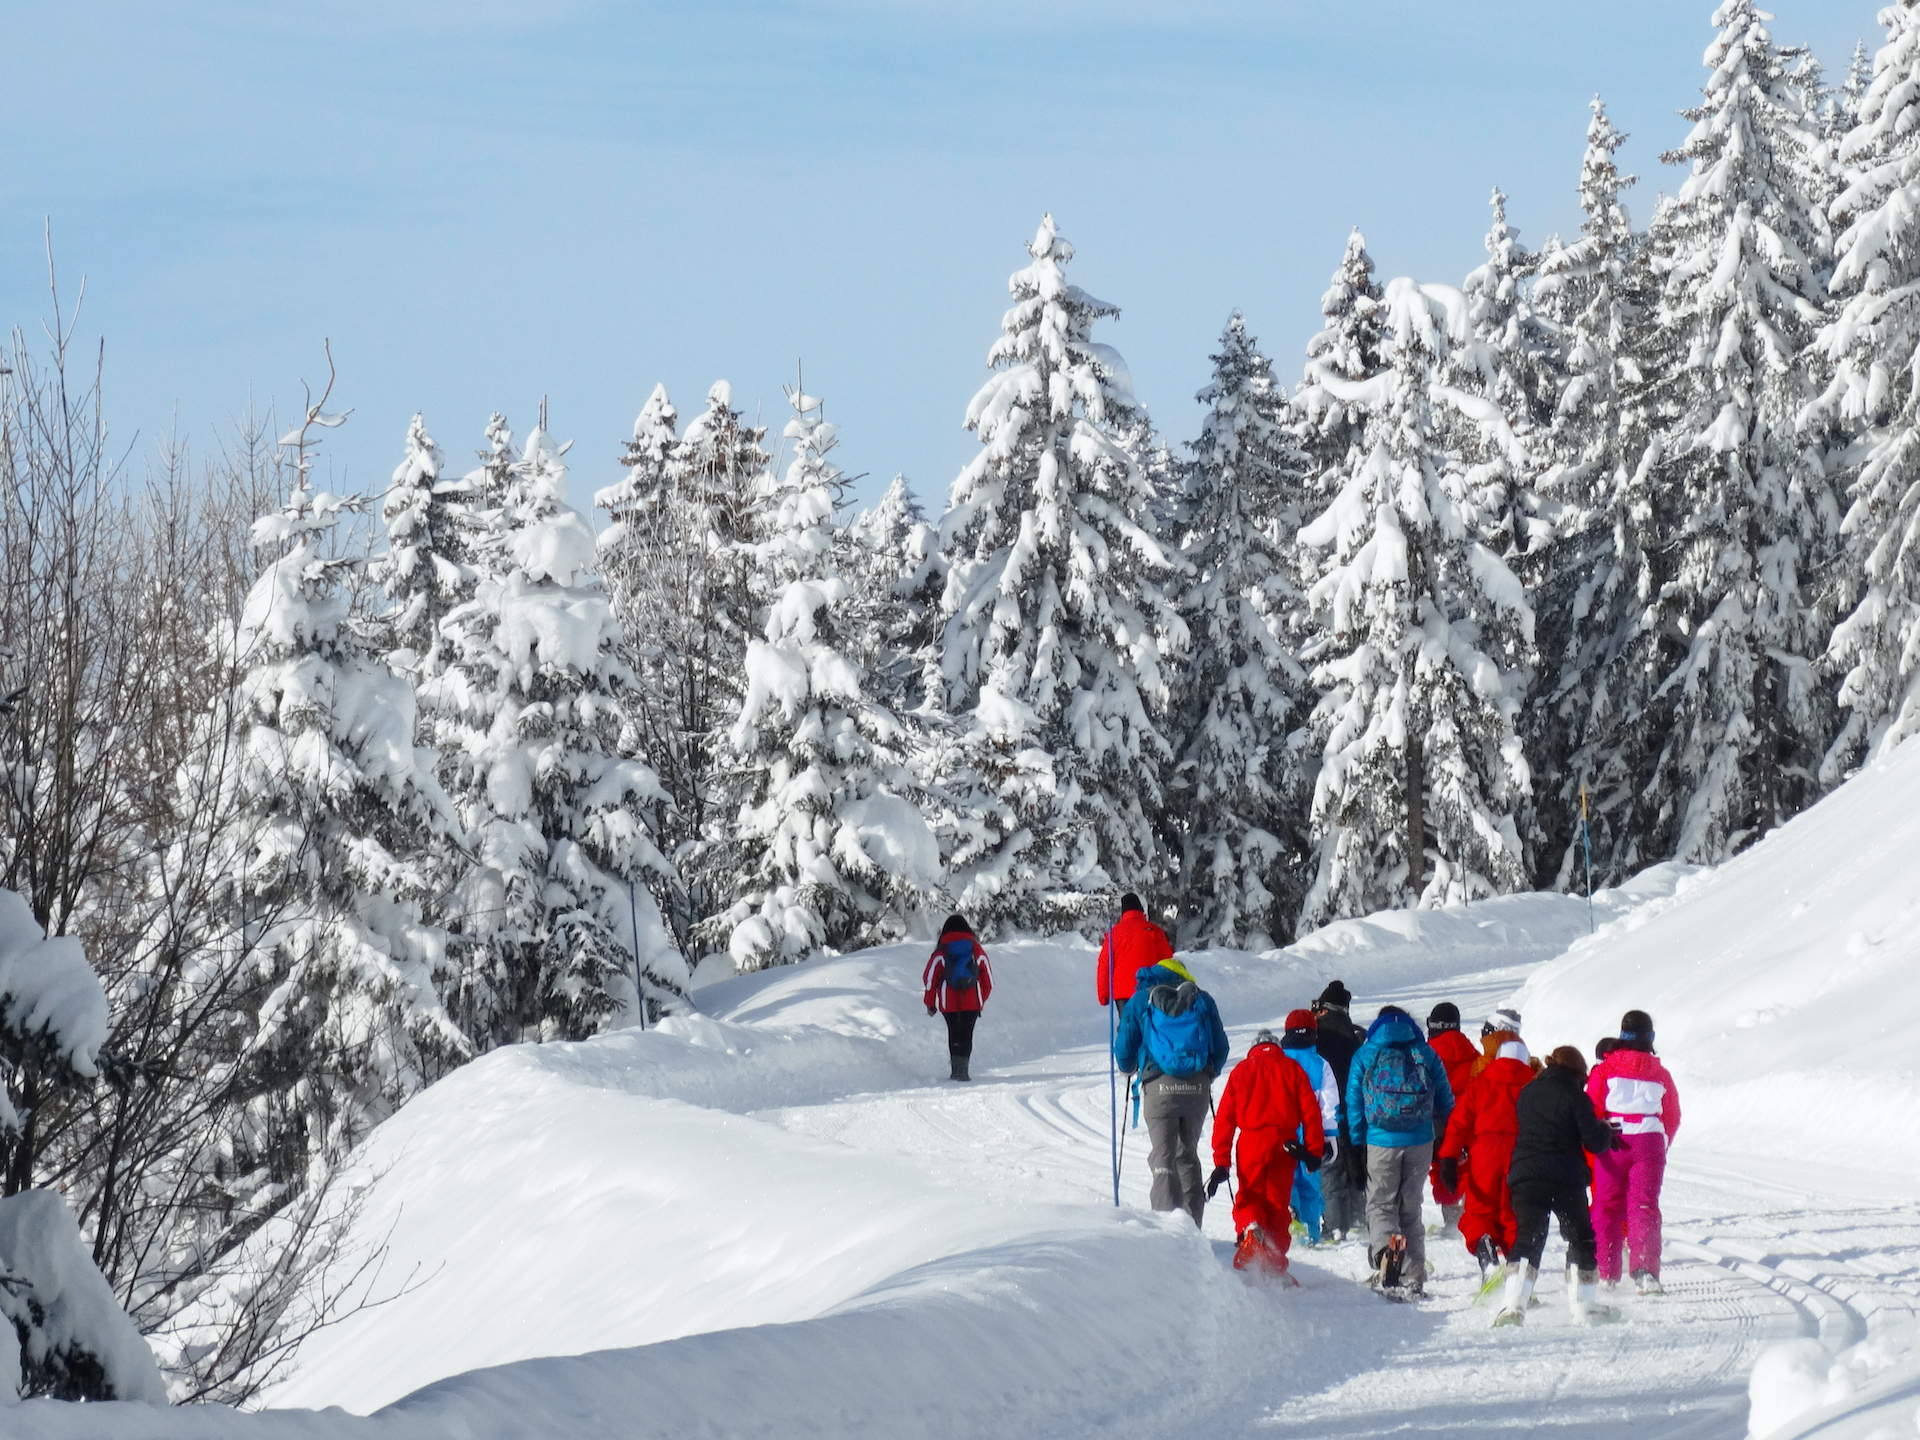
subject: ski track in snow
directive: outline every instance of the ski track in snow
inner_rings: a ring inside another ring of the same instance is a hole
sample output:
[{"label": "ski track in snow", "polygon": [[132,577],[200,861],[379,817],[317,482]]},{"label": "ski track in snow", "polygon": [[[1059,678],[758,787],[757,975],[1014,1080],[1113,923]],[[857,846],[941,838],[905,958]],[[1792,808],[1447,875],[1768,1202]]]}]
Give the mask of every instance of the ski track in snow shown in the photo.
[{"label": "ski track in snow", "polygon": [[[1870,1317],[1912,1319],[1920,1306],[1920,1207],[1807,1207],[1807,1187],[1752,1179],[1778,1163],[1709,1156],[1697,1167],[1681,1144],[1665,1191],[1664,1297],[1641,1298],[1627,1285],[1608,1299],[1623,1311],[1623,1324],[1578,1328],[1566,1317],[1558,1240],[1550,1242],[1537,1308],[1521,1332],[1491,1330],[1492,1308],[1472,1306],[1479,1271],[1458,1240],[1429,1233],[1430,1301],[1381,1316],[1381,1301],[1365,1292],[1365,1242],[1293,1251],[1302,1290],[1269,1297],[1312,1323],[1307,1353],[1277,1357],[1272,1381],[1251,1375],[1237,1393],[1216,1397],[1208,1427],[1220,1433],[1278,1437],[1369,1436],[1548,1426],[1583,1436],[1741,1437],[1747,1432],[1747,1375],[1766,1346],[1805,1335],[1836,1348],[1863,1339]],[[971,1087],[948,1085],[755,1112],[754,1117],[814,1138],[923,1157],[989,1197],[1110,1204],[1112,1181],[1104,1046],[980,1072]],[[1394,1002],[1421,1016],[1439,999],[1453,999],[1471,1017],[1510,999],[1532,966],[1496,969],[1355,1000],[1356,1015]],[[1121,1190],[1124,1205],[1148,1206],[1143,1129],[1127,1132]],[[1234,1235],[1225,1191],[1207,1211],[1205,1230],[1224,1264]],[[1229,1027],[1236,1055],[1243,1054],[1258,1024]]]}]

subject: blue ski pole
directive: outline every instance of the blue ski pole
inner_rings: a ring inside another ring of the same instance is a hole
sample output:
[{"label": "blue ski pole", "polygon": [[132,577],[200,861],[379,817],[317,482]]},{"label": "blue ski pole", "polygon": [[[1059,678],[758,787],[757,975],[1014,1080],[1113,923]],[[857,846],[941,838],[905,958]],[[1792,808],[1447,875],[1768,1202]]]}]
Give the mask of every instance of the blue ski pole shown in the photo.
[{"label": "blue ski pole", "polygon": [[1113,1002],[1112,978],[1113,974],[1112,933],[1111,928],[1102,946],[1105,956],[1109,1021],[1110,1150],[1113,1162],[1113,1190],[1116,1209],[1120,1204],[1119,1188],[1122,1146],[1117,1104],[1117,1063],[1114,1056],[1114,1043],[1117,1036],[1117,1007]]}]

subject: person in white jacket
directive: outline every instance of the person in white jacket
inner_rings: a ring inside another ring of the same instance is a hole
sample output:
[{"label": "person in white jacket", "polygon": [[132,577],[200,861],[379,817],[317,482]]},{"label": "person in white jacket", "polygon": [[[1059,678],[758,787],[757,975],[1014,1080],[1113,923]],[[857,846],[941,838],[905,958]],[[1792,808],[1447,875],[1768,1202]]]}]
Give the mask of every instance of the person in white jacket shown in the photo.
[{"label": "person in white jacket", "polygon": [[1287,1015],[1285,1033],[1281,1046],[1283,1053],[1302,1067],[1318,1098],[1325,1137],[1326,1152],[1319,1170],[1310,1170],[1304,1165],[1296,1166],[1290,1204],[1298,1221],[1305,1226],[1309,1244],[1321,1244],[1325,1203],[1321,1188],[1321,1175],[1336,1154],[1340,1097],[1337,1078],[1331,1065],[1317,1052],[1317,1021],[1311,1009],[1296,1009]]}]

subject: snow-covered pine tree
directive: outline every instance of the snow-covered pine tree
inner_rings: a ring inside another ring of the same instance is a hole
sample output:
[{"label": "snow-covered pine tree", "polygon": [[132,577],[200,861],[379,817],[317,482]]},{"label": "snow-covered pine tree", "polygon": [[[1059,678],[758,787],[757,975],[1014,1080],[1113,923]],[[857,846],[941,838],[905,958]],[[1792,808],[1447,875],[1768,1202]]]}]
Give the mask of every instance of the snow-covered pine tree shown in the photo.
[{"label": "snow-covered pine tree", "polygon": [[494,416],[484,465],[469,478],[472,488],[495,502],[493,532],[476,546],[480,575],[472,598],[445,617],[440,638],[450,664],[429,698],[442,724],[446,786],[458,806],[474,860],[461,884],[457,904],[468,949],[460,1006],[463,1025],[482,1047],[528,1039],[580,1038],[634,1005],[636,984],[654,1011],[684,992],[687,971],[647,888],[671,873],[645,823],[661,789],[650,765],[621,753],[622,701],[631,676],[620,659],[621,633],[594,568],[595,536],[566,501],[566,466],[544,427],[535,429],[517,460],[505,420]]},{"label": "snow-covered pine tree", "polygon": [[1312,634],[1304,654],[1321,695],[1312,719],[1324,752],[1312,806],[1319,867],[1301,915],[1303,930],[1336,918],[1420,903],[1451,903],[1523,885],[1522,848],[1513,815],[1530,782],[1515,730],[1532,636],[1532,615],[1517,577],[1472,531],[1464,470],[1440,447],[1431,386],[1453,340],[1448,321],[1465,310],[1460,292],[1400,279],[1382,297],[1389,331],[1386,372],[1352,383],[1321,374],[1329,398],[1363,421],[1365,456],[1331,505],[1299,534],[1302,544],[1331,553],[1310,593]]},{"label": "snow-covered pine tree", "polygon": [[1535,789],[1531,836],[1537,885],[1562,889],[1585,882],[1579,821],[1582,789],[1586,790],[1595,884],[1616,884],[1661,855],[1641,850],[1636,807],[1652,761],[1645,717],[1662,671],[1634,643],[1655,588],[1650,553],[1656,516],[1664,533],[1680,497],[1652,491],[1660,472],[1644,462],[1651,433],[1644,368],[1657,292],[1646,247],[1633,231],[1622,195],[1636,180],[1619,169],[1614,156],[1626,139],[1595,97],[1581,174],[1582,233],[1542,265],[1535,298],[1563,332],[1565,382],[1544,440],[1550,465],[1540,486],[1557,519],[1534,594],[1542,675],[1522,723],[1530,767],[1552,790]]},{"label": "snow-covered pine tree", "polygon": [[1065,280],[1073,252],[1048,215],[1028,248],[1033,261],[1009,280],[1014,300],[989,358],[995,372],[968,407],[966,425],[978,433],[983,449],[953,482],[940,536],[948,571],[940,606],[939,671],[933,678],[942,708],[967,723],[941,766],[943,787],[958,807],[942,827],[956,901],[975,923],[1035,929],[1075,928],[1108,909],[1118,888],[1148,889],[1164,873],[1153,825],[1170,748],[1157,722],[1166,702],[1163,657],[1183,643],[1179,621],[1161,591],[1161,579],[1176,566],[1152,531],[1150,483],[1126,443],[1142,415],[1118,352],[1090,338],[1094,323],[1118,311]]},{"label": "snow-covered pine tree", "polygon": [[794,457],[768,497],[762,538],[755,546],[755,587],[765,621],[745,652],[746,690],[720,759],[724,775],[740,799],[732,834],[717,850],[731,858],[730,906],[716,922],[737,968],[751,970],[894,938],[923,923],[941,884],[938,844],[916,803],[906,761],[909,733],[893,713],[864,694],[865,677],[857,657],[860,598],[844,572],[858,563],[857,542],[834,523],[844,479],[829,457],[838,439],[819,402],[796,385],[785,435]]},{"label": "snow-covered pine tree", "polygon": [[1330,501],[1364,460],[1365,409],[1339,397],[1354,385],[1386,370],[1384,298],[1362,235],[1356,228],[1349,237],[1344,256],[1321,303],[1325,326],[1308,344],[1306,369],[1292,401],[1297,433],[1307,457],[1314,493],[1323,501]]},{"label": "snow-covered pine tree", "polygon": [[[1842,308],[1819,335],[1818,347],[1834,369],[1831,382],[1803,416],[1803,431],[1837,427],[1861,434],[1865,459],[1844,473],[1848,502],[1843,528],[1848,547],[1849,611],[1833,631],[1827,663],[1845,676],[1838,695],[1846,720],[1823,763],[1823,780],[1835,780],[1863,754],[1880,754],[1920,730],[1920,391],[1912,361],[1920,342],[1920,214],[1913,201],[1920,190],[1920,6],[1908,0],[1880,12],[1888,34],[1858,99],[1858,124],[1838,148],[1844,187],[1832,210],[1841,230],[1831,287]],[[1858,56],[1848,86],[1856,83],[1863,69]]]},{"label": "snow-covered pine tree", "polygon": [[1753,0],[1726,0],[1716,11],[1704,105],[1685,112],[1696,124],[1684,145],[1664,158],[1692,167],[1673,204],[1657,214],[1652,241],[1665,280],[1659,323],[1682,353],[1659,381],[1664,444],[1653,483],[1685,497],[1678,528],[1657,537],[1676,558],[1656,589],[1651,623],[1683,656],[1663,672],[1651,732],[1661,739],[1640,821],[1643,852],[1698,863],[1718,862],[1818,798],[1818,768],[1832,731],[1831,704],[1813,669],[1832,622],[1811,599],[1807,580],[1830,555],[1839,515],[1818,451],[1797,438],[1794,421],[1809,396],[1803,361],[1820,315],[1827,235],[1813,200],[1821,187],[1793,51],[1775,45]]},{"label": "snow-covered pine tree", "polygon": [[464,538],[456,503],[439,484],[444,459],[425,427],[423,417],[417,412],[410,421],[404,455],[381,506],[388,539],[387,550],[370,565],[370,576],[384,591],[391,611],[382,619],[390,661],[405,674],[421,663],[431,665],[441,619],[470,593],[473,575],[459,560]]},{"label": "snow-covered pine tree", "polygon": [[272,1183],[299,1186],[312,1160],[338,1158],[391,1110],[469,1052],[468,1043],[442,1003],[446,936],[422,922],[422,905],[435,888],[432,858],[457,828],[435,776],[433,752],[417,749],[412,686],[389,670],[349,622],[349,584],[361,561],[335,547],[340,519],[364,509],[363,500],[313,490],[310,427],[339,423],[312,404],[303,423],[282,442],[296,450],[296,486],[282,509],[255,522],[254,544],[278,552],[246,598],[235,635],[238,681],[232,712],[235,751],[226,892],[239,920],[230,938],[253,955],[249,993],[235,998],[253,1026],[236,1066],[236,1083],[255,1095],[248,1131],[231,1137],[236,1175],[258,1167]]},{"label": "snow-covered pine tree", "polygon": [[904,719],[919,710],[925,698],[923,684],[932,650],[932,618],[945,577],[938,567],[937,531],[928,523],[904,476],[896,475],[876,505],[860,514],[848,529],[849,554],[845,573],[852,588],[852,652],[864,673],[866,696]]},{"label": "snow-covered pine tree", "polygon": [[1305,606],[1292,566],[1307,462],[1291,432],[1286,397],[1237,310],[1224,329],[1210,382],[1196,397],[1208,410],[1187,471],[1179,522],[1183,556],[1191,568],[1177,602],[1189,638],[1171,721],[1177,763],[1167,785],[1167,826],[1178,864],[1176,891],[1184,899],[1177,941],[1182,947],[1215,945],[1261,950],[1290,941],[1310,877],[1307,842],[1310,777],[1303,774],[1307,680],[1293,653],[1298,612]]},{"label": "snow-covered pine tree", "polygon": [[1444,403],[1445,444],[1468,468],[1474,523],[1483,541],[1533,581],[1537,567],[1526,558],[1537,554],[1552,531],[1535,490],[1543,460],[1542,432],[1551,416],[1561,387],[1558,337],[1533,302],[1530,283],[1539,259],[1526,251],[1505,215],[1506,196],[1496,188],[1492,196],[1493,222],[1485,241],[1489,260],[1466,277],[1461,290],[1466,302],[1466,332],[1451,350],[1435,396]]}]

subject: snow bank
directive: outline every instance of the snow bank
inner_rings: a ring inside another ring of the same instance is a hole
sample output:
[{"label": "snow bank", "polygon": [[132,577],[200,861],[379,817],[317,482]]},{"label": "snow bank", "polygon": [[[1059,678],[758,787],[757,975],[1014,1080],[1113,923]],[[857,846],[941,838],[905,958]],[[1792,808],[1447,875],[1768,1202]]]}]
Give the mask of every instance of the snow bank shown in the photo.
[{"label": "snow bank", "polygon": [[1836,1355],[1816,1340],[1805,1339],[1774,1346],[1760,1356],[1749,1382],[1750,1411],[1749,1434],[1755,1440],[1777,1436],[1860,1437],[1911,1435],[1920,1418],[1913,1407],[1920,1396],[1920,1329],[1900,1325],[1880,1332]]},{"label": "snow bank", "polygon": [[1909,742],[1732,862],[1682,878],[1675,892],[1613,923],[1531,977],[1517,998],[1536,1050],[1571,1042],[1589,1053],[1597,1037],[1615,1032],[1624,1009],[1645,1008],[1655,1019],[1659,1051],[1675,1076],[1683,1101],[1682,1153],[1691,1142],[1755,1158],[1818,1183],[1823,1165],[1802,1165],[1796,1157],[1817,1156],[1874,1170],[1894,1193],[1909,1194],[1920,1181],[1920,1077],[1912,1018],[1920,997],[1920,747]]}]

